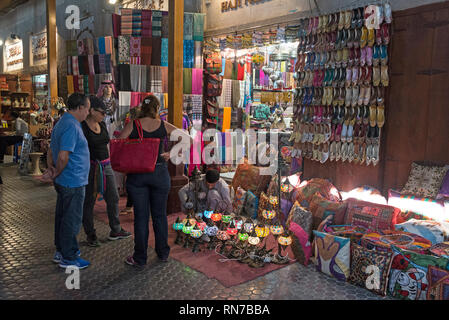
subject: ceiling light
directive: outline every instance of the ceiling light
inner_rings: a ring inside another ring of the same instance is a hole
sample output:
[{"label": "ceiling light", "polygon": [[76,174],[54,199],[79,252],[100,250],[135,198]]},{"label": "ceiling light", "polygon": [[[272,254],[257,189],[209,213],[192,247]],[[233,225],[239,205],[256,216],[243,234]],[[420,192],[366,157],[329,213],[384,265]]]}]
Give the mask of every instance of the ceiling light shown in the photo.
[{"label": "ceiling light", "polygon": [[112,5],[116,4],[117,0],[109,0],[109,4],[113,4]]}]

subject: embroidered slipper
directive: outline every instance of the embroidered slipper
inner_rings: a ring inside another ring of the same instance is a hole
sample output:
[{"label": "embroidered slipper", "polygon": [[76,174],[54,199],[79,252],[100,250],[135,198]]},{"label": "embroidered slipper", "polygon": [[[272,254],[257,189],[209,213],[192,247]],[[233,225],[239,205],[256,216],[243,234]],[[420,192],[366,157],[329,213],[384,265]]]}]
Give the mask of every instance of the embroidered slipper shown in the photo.
[{"label": "embroidered slipper", "polygon": [[363,84],[366,77],[367,71],[368,70],[364,67],[359,67],[359,77],[358,84]]},{"label": "embroidered slipper", "polygon": [[362,48],[355,48],[354,53],[354,61],[353,66],[358,66],[360,65],[361,49]]},{"label": "embroidered slipper", "polygon": [[353,163],[358,164],[359,162],[360,145],[359,144],[356,140],[353,144]]},{"label": "embroidered slipper", "polygon": [[361,125],[358,123],[356,123],[354,127],[353,134],[352,142],[353,141],[355,143],[359,141],[359,137],[361,128]]},{"label": "embroidered slipper", "polygon": [[330,124],[326,124],[325,126],[324,124],[324,141],[322,142],[326,143],[330,141],[331,133],[331,126]]},{"label": "embroidered slipper", "polygon": [[390,24],[385,23],[381,26],[381,30],[382,42],[384,45],[388,45],[390,41],[390,33],[389,28],[390,30]]},{"label": "embroidered slipper", "polygon": [[354,30],[354,34],[353,47],[356,49],[360,48],[360,42],[362,31],[360,28],[358,28]]},{"label": "embroidered slipper", "polygon": [[336,152],[335,161],[340,161],[341,159],[342,144],[341,142],[337,142],[336,145]]},{"label": "embroidered slipper", "polygon": [[329,159],[332,163],[335,160],[336,156],[336,143],[334,140],[330,145],[330,155]]},{"label": "embroidered slipper", "polygon": [[381,68],[381,81],[383,86],[386,87],[389,85],[388,67],[387,65],[383,65],[379,68]]},{"label": "embroidered slipper", "polygon": [[341,160],[344,162],[348,160],[348,152],[349,147],[348,142],[347,144],[346,142],[342,144],[341,151]]},{"label": "embroidered slipper", "polygon": [[347,141],[347,138],[348,126],[344,123],[343,122],[341,134],[340,141],[345,142]]},{"label": "embroidered slipper", "polygon": [[325,143],[322,148],[322,153],[320,162],[323,164],[329,159],[330,148],[329,147],[329,143]]},{"label": "embroidered slipper", "polygon": [[368,125],[369,123],[369,114],[370,116],[369,107],[367,106],[363,106],[365,107],[362,107],[364,111],[363,116],[363,123],[364,125]]},{"label": "embroidered slipper", "polygon": [[371,162],[375,167],[379,162],[379,146],[380,145],[377,144],[373,145],[372,156]]},{"label": "embroidered slipper", "polygon": [[[376,87],[378,87],[380,83],[381,79],[381,71],[379,67],[380,66],[374,66],[373,69],[373,85]],[[386,67],[385,65],[384,67]]]},{"label": "embroidered slipper", "polygon": [[364,66],[366,62],[366,49],[369,47],[363,47],[365,48],[361,48],[360,53],[360,66]]},{"label": "embroidered slipper", "polygon": [[370,47],[372,47],[374,45],[375,41],[375,33],[374,29],[368,29],[367,41],[367,45]]},{"label": "embroidered slipper", "polygon": [[346,141],[348,142],[352,142],[353,138],[353,134],[354,128],[352,124],[351,123],[348,127],[347,136]]},{"label": "embroidered slipper", "polygon": [[377,107],[377,124],[379,128],[382,128],[385,122],[384,110],[384,106],[382,105]]},{"label": "embroidered slipper", "polygon": [[359,95],[357,103],[358,106],[362,106],[363,105],[363,101],[365,96],[365,91],[368,89],[364,86],[361,86]]},{"label": "embroidered slipper", "polygon": [[370,143],[367,147],[366,156],[366,165],[369,166],[371,164],[373,155],[373,147]]},{"label": "embroidered slipper", "polygon": [[337,126],[335,134],[335,141],[339,142],[341,141],[342,125],[340,122]]},{"label": "embroidered slipper", "polygon": [[339,30],[342,30],[344,28],[345,22],[345,12],[341,11],[339,14],[338,27]]},{"label": "embroidered slipper", "polygon": [[376,105],[372,105],[369,107],[370,111],[370,126],[373,127],[376,125],[377,117],[377,110]]},{"label": "embroidered slipper", "polygon": [[342,66],[346,68],[348,65],[349,54],[349,50],[348,48],[344,48],[342,54]]},{"label": "embroidered slipper", "polygon": [[381,45],[383,41],[382,36],[382,29],[380,28],[375,30],[375,42],[377,45]]},{"label": "embroidered slipper", "polygon": [[348,146],[348,162],[351,163],[354,161],[354,145],[353,143],[349,143]]},{"label": "embroidered slipper", "polygon": [[367,72],[366,71],[366,76],[364,82],[366,85],[370,85],[372,82],[372,67],[366,66]]},{"label": "embroidered slipper", "polygon": [[389,3],[385,3],[384,6],[383,11],[384,15],[384,19],[386,23],[390,24],[392,21],[392,11],[391,7]]},{"label": "embroidered slipper", "polygon": [[363,28],[361,27],[364,26],[364,21],[365,23],[364,16],[364,7],[360,7],[359,9],[358,7],[359,13],[359,19],[357,23],[357,27],[359,28]]},{"label": "embroidered slipper", "polygon": [[352,82],[352,70],[349,66],[347,69],[346,67],[346,78],[345,85],[347,88],[348,86],[350,90],[351,89],[350,87]]},{"label": "embroidered slipper", "polygon": [[350,25],[351,29],[355,29],[357,24],[359,11],[357,9],[353,9],[352,12],[351,27]]},{"label": "embroidered slipper", "polygon": [[352,85],[355,86],[358,84],[359,74],[359,68],[356,66],[352,68]]},{"label": "embroidered slipper", "polygon": [[347,10],[345,13],[345,17],[344,26],[345,29],[349,29],[351,26],[352,16],[352,12],[351,10]]},{"label": "embroidered slipper", "polygon": [[380,61],[380,55],[381,55],[380,51],[380,47],[378,46],[374,46],[373,49],[372,62],[373,66],[378,66]]},{"label": "embroidered slipper", "polygon": [[362,48],[366,46],[367,45],[368,37],[368,29],[364,26],[363,26],[361,31],[360,44],[360,48]]},{"label": "embroidered slipper", "polygon": [[327,105],[330,106],[332,105],[334,94],[334,88],[332,87],[328,87],[328,96],[326,102]]},{"label": "embroidered slipper", "polygon": [[364,105],[368,105],[370,101],[372,88],[371,86],[368,86],[365,92],[363,103]]},{"label": "embroidered slipper", "polygon": [[352,99],[351,106],[354,107],[357,105],[359,94],[359,86],[356,86],[352,87]]},{"label": "embroidered slipper", "polygon": [[380,53],[381,65],[386,66],[388,62],[388,58],[387,47],[386,45],[382,45],[381,47],[380,45]]},{"label": "embroidered slipper", "polygon": [[347,47],[348,49],[352,49],[353,47],[354,37],[355,35],[354,30],[350,29],[348,29],[347,32],[347,43],[346,41]]}]

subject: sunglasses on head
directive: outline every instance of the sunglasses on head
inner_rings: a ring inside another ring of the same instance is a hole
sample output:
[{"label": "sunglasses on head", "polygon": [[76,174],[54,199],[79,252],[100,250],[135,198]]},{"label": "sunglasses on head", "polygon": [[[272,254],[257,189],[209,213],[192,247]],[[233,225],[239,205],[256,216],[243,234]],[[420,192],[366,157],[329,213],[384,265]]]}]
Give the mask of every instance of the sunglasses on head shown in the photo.
[{"label": "sunglasses on head", "polygon": [[102,114],[102,115],[106,115],[106,112],[103,110],[97,109],[93,109],[96,111]]}]

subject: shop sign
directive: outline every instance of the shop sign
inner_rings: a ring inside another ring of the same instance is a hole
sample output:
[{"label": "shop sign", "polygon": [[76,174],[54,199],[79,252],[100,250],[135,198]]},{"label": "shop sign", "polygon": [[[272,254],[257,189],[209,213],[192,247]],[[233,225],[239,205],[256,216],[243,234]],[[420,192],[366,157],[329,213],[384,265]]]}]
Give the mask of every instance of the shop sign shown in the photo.
[{"label": "shop sign", "polygon": [[38,35],[35,35],[31,37],[31,46],[32,50],[31,65],[37,66],[38,65],[42,65],[47,63],[47,35],[45,32]]},{"label": "shop sign", "polygon": [[245,8],[243,7],[260,3],[268,1],[266,0],[226,0],[228,1],[223,1],[221,4],[221,11],[223,12],[227,12],[231,10],[236,10],[240,8]]},{"label": "shop sign", "polygon": [[22,40],[21,40],[14,42],[5,44],[5,71],[7,72],[12,71],[19,70],[23,68],[23,44]]}]

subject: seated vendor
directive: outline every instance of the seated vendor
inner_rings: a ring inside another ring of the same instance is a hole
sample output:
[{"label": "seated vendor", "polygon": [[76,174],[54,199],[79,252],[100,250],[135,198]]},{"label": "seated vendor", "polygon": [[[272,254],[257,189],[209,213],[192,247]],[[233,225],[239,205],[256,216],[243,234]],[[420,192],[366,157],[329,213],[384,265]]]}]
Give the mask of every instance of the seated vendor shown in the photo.
[{"label": "seated vendor", "polygon": [[[186,213],[186,202],[193,202],[195,213],[200,212],[204,212],[204,210],[222,211],[228,213],[232,213],[232,206],[230,196],[229,186],[220,176],[219,172],[214,169],[210,169],[196,182],[191,182],[183,187],[181,189],[178,194],[181,202],[182,210]],[[196,189],[197,199],[195,199],[195,191]]]},{"label": "seated vendor", "polygon": [[23,140],[23,135],[28,132],[28,125],[24,120],[20,118],[20,116],[17,112],[13,111],[12,111],[10,115],[12,119],[15,123],[16,135],[14,136],[2,136],[0,139],[0,163],[3,163],[4,158],[4,154],[5,154],[8,146],[18,144],[16,143],[21,143]]}]

